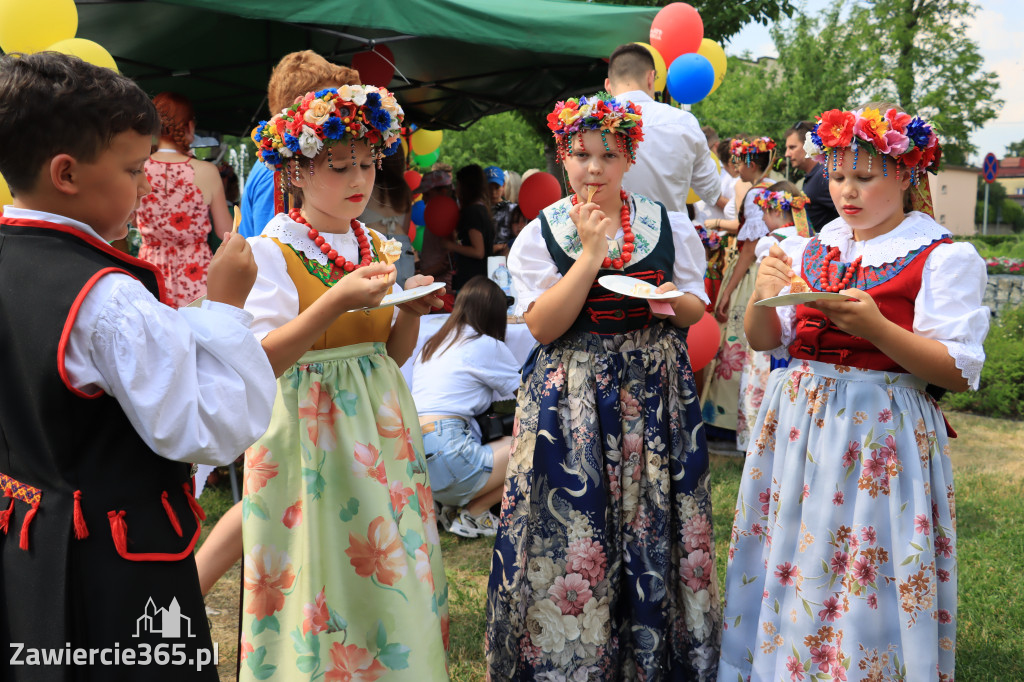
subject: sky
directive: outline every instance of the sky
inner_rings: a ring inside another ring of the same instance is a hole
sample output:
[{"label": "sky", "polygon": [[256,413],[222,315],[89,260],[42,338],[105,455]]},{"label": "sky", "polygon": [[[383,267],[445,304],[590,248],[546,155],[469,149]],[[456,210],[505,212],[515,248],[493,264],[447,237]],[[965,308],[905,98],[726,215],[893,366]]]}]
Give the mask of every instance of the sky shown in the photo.
[{"label": "sky", "polygon": [[[1005,154],[1006,144],[1024,139],[1024,4],[1018,0],[976,0],[978,10],[971,22],[968,35],[978,45],[984,61],[984,70],[996,72],[1000,85],[997,96],[1005,101],[997,117],[971,135],[972,143],[978,147],[978,153],[969,158],[971,164],[980,166],[982,157],[990,151],[1000,158]],[[753,57],[778,56],[766,27],[758,24],[750,24],[723,45],[727,55],[738,55],[748,50]],[[827,0],[807,0],[807,12],[821,11],[831,3]]]}]

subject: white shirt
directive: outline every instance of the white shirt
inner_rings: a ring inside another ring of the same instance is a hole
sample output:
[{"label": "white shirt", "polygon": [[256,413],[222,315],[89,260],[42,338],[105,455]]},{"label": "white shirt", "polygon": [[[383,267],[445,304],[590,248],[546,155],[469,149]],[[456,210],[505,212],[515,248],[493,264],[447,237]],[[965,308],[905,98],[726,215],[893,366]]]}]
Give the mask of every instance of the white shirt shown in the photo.
[{"label": "white shirt", "polygon": [[[110,273],[99,278],[84,298],[71,329],[65,351],[65,368],[70,386],[89,395],[101,391],[115,398],[144,442],[159,455],[171,460],[227,465],[263,434],[269,424],[276,388],[275,376],[264,351],[248,329],[251,316],[236,307],[206,300],[200,308],[173,309],[161,303],[136,279],[124,273]],[[90,226],[59,215],[5,206],[5,217],[40,220],[72,227],[94,241],[106,243]]]},{"label": "white shirt", "polygon": [[[942,342],[972,389],[977,389],[985,356],[983,344],[989,328],[989,309],[982,304],[987,281],[986,264],[971,244],[965,241],[939,245],[929,253],[922,272],[921,287],[915,299],[913,328],[914,334]],[[854,241],[850,226],[840,217],[827,224],[817,237],[824,245],[838,247],[842,261],[849,262],[861,255],[863,266],[876,266],[892,262],[950,232],[924,213],[910,212],[900,225],[890,232],[866,241]],[[780,356],[794,337],[795,306],[776,307],[782,332],[782,344],[772,353]],[[802,254],[810,238],[790,237],[779,243],[781,247],[792,260],[794,273],[801,274]],[[789,293],[786,287],[780,293]]]},{"label": "white shirt", "polygon": [[685,212],[687,196],[691,185],[700,198],[711,205],[716,204],[721,193],[721,182],[718,169],[712,158],[698,121],[690,112],[655,101],[644,92],[637,90],[619,94],[614,98],[621,102],[629,101],[641,107],[644,139],[637,145],[636,164],[624,175],[622,185],[627,191],[640,193],[664,204],[669,211]]},{"label": "white shirt", "polygon": [[[562,278],[546,247],[539,218],[527,224],[515,241],[508,257],[508,265],[517,293],[515,314],[523,315],[532,303]],[[705,291],[703,277],[707,264],[705,250],[698,234],[686,214],[668,211],[675,255],[672,281],[681,292],[694,294],[707,304],[709,300]],[[619,227],[614,239],[621,239],[624,233]],[[635,206],[631,200],[631,222],[635,214]]]},{"label": "white shirt", "polygon": [[[769,254],[771,245],[779,243],[785,239],[791,237],[798,236],[796,225],[790,225],[773,231],[769,235],[759,238],[755,246],[755,259],[758,264]],[[775,238],[775,235],[780,235],[782,239]]]},{"label": "white shirt", "polygon": [[700,224],[707,226],[707,220],[714,219],[723,220],[734,220],[737,216],[737,210],[735,202],[735,187],[737,178],[730,175],[723,166],[720,172],[720,178],[721,196],[727,198],[727,203],[724,209],[718,207],[714,204],[709,204],[702,200],[693,204]]},{"label": "white shirt", "polygon": [[[275,237],[283,243],[296,246],[308,257],[326,264],[326,257],[308,238],[308,228],[293,221],[286,215],[282,213],[276,215],[263,230],[262,236],[248,238],[258,267],[257,279],[245,303],[245,309],[253,315],[252,330],[258,339],[262,339],[270,332],[282,326],[299,315],[299,293],[287,270],[287,263],[281,250],[270,237]],[[321,233],[327,243],[347,260],[359,260],[358,242],[353,230],[343,233]],[[368,233],[375,233],[382,240],[389,239],[364,226]],[[401,287],[395,284],[391,293],[402,292]],[[395,308],[394,316],[399,311]]]},{"label": "white shirt", "polygon": [[744,216],[744,221],[737,234],[737,239],[743,241],[755,241],[769,234],[769,230],[763,218],[763,210],[756,204],[754,200],[761,190],[760,188],[751,188],[745,195],[743,200],[744,206],[743,210]]},{"label": "white shirt", "polygon": [[520,385],[519,364],[505,343],[489,336],[472,336],[476,332],[466,326],[462,333],[449,348],[446,342],[424,363],[421,353],[417,355],[413,367],[412,394],[419,414],[453,415],[469,419],[486,411],[496,395],[508,399]]}]

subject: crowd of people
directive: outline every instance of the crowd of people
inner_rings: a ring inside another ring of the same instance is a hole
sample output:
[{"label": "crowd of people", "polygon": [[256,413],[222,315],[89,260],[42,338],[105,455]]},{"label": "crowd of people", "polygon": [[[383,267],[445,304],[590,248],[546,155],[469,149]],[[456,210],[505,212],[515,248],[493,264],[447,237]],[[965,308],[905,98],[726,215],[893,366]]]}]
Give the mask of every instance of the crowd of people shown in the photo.
[{"label": "crowd of people", "polygon": [[[0,220],[0,481],[9,503],[0,513],[0,634],[35,650],[69,651],[69,661],[46,669],[9,667],[9,680],[121,678],[182,679],[177,665],[120,658],[108,667],[75,667],[70,653],[173,643],[191,663],[212,647],[202,596],[231,565],[243,559],[239,679],[448,680],[450,604],[438,529],[494,539],[483,642],[490,680],[952,680],[957,618],[956,520],[948,428],[935,397],[978,385],[988,324],[984,261],[931,217],[927,178],[941,157],[937,134],[928,122],[884,101],[825,112],[786,131],[785,156],[804,176],[802,187],[771,175],[781,146],[763,132],[720,141],[690,113],[654,100],[655,63],[646,48],[631,43],[610,55],[606,92],[558,101],[547,120],[568,193],[527,222],[516,204],[520,175],[495,166],[435,167],[418,186],[425,200],[448,193],[461,208],[450,238],[427,233],[418,254],[407,235],[412,203],[399,143],[405,115],[395,95],[307,50],[284,57],[267,84],[272,116],[251,133],[261,163],[246,183],[235,233],[218,169],[188,155],[196,119],[187,102],[168,93],[151,100],[129,78],[49,51],[0,59],[0,170],[15,196]],[[722,586],[716,577],[708,438],[732,439],[745,456]],[[220,520],[193,559],[202,517],[191,464],[228,465],[244,451],[243,500]],[[514,313],[537,342],[524,366],[505,347],[509,299],[487,275],[487,257],[505,255],[516,293]],[[720,322],[719,350],[703,374],[690,367],[689,330],[708,313]],[[517,400],[512,434],[488,440],[475,421],[497,394]],[[138,259],[108,245],[124,237],[131,219],[143,235]],[[158,609],[190,624],[180,640],[151,625]],[[421,317],[446,309],[451,313],[417,353]],[[635,280],[628,296],[600,284],[606,274]],[[198,666],[188,679],[217,679],[214,668]],[[223,243],[212,256],[206,241],[211,229]],[[413,362],[412,392],[399,368]]]}]

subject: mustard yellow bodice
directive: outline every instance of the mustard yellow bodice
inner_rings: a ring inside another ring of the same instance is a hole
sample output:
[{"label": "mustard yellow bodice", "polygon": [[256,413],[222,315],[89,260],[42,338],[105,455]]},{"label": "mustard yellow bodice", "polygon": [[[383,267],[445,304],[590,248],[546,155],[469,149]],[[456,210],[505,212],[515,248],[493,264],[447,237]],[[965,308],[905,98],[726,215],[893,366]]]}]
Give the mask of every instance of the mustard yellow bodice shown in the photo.
[{"label": "mustard yellow bodice", "polygon": [[[345,313],[338,317],[326,331],[313,345],[309,350],[321,350],[368,342],[386,342],[389,338],[394,310],[392,306],[368,311],[356,311]],[[300,258],[291,247],[269,236],[276,243],[284,255],[288,274],[297,289],[299,300],[299,314],[303,312],[330,288],[314,275],[308,271]],[[374,261],[378,260],[381,246],[378,236],[368,230],[374,253]]]}]

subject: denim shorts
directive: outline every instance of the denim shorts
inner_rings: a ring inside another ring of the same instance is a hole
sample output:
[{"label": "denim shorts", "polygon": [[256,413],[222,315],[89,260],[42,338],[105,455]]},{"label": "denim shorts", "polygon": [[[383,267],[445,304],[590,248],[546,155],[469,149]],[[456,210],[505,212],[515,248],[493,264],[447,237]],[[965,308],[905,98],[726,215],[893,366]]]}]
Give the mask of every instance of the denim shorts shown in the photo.
[{"label": "denim shorts", "polygon": [[433,423],[436,430],[423,436],[424,447],[430,482],[434,499],[448,506],[463,506],[472,500],[484,486],[493,468],[494,452],[489,446],[481,444],[471,432],[469,424],[461,419],[443,419]]}]

